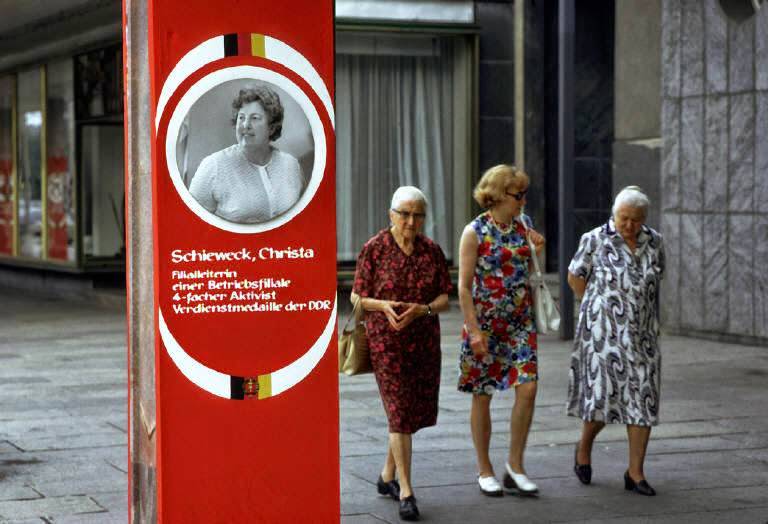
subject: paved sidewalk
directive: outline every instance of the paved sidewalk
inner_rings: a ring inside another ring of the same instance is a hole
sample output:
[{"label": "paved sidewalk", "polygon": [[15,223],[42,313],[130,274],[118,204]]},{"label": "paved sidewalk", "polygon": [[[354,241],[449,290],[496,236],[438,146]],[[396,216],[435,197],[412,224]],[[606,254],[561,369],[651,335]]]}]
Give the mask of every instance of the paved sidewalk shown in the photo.
[{"label": "paved sidewalk", "polygon": [[[443,369],[438,426],[420,431],[414,437],[414,484],[424,522],[441,523],[551,522],[768,523],[768,349],[667,336],[662,338],[663,366],[661,424],[652,431],[645,473],[660,495],[652,499],[623,491],[622,477],[628,459],[624,426],[609,426],[600,434],[593,452],[593,484],[582,487],[572,472],[574,445],[579,435],[580,421],[563,415],[571,344],[552,337],[541,337],[539,350],[541,379],[526,461],[528,473],[540,487],[541,495],[536,500],[509,496],[497,499],[482,496],[477,488],[474,455],[468,423],[470,396],[456,391],[460,315],[455,303],[452,311],[442,316]],[[344,524],[399,522],[396,502],[377,496],[375,486],[386,448],[386,420],[372,375],[341,378],[342,520]],[[508,422],[514,394],[506,391],[493,400],[494,433],[492,439],[492,459],[498,476],[502,474],[509,435]]]},{"label": "paved sidewalk", "polygon": [[[768,512],[768,348],[730,345],[676,337],[663,338],[664,366],[661,425],[653,431],[646,472],[660,496],[650,499],[623,492],[621,478],[626,462],[626,439],[622,427],[609,427],[601,435],[594,453],[594,484],[583,488],[571,473],[573,443],[577,439],[579,422],[562,415],[570,345],[545,336],[540,349],[542,377],[527,458],[528,471],[543,491],[538,499],[485,498],[477,490],[472,446],[467,425],[469,397],[454,390],[460,321],[457,307],[443,317],[443,383],[439,424],[414,436],[414,480],[424,522],[444,523],[539,522],[767,522]],[[0,289],[0,523],[123,523],[127,519],[125,330],[123,310],[60,300],[46,300]],[[372,376],[341,378],[342,520],[344,524],[399,522],[394,501],[377,497],[374,486],[386,446],[386,422]],[[513,396],[503,393],[494,402],[493,459],[498,471],[503,465],[508,431],[505,426]]]},{"label": "paved sidewalk", "polygon": [[0,522],[37,523],[123,523],[127,521],[127,403],[125,316],[120,309],[92,306],[78,301],[48,300],[0,289]]}]

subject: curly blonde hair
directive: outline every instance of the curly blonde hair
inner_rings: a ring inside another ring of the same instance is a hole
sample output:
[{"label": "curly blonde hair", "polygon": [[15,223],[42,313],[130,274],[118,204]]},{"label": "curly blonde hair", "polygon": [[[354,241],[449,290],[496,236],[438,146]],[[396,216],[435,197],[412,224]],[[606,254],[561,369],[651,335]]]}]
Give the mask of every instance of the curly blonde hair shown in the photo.
[{"label": "curly blonde hair", "polygon": [[486,209],[491,207],[504,198],[507,191],[513,187],[517,188],[526,187],[530,184],[530,178],[526,173],[512,165],[500,164],[486,170],[475,188],[473,194],[474,198],[482,208]]}]

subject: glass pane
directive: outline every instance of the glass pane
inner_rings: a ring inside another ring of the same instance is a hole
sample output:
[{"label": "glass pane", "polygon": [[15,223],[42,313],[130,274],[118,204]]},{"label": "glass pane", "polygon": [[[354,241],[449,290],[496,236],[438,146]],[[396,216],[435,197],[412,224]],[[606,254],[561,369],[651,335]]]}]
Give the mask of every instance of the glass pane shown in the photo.
[{"label": "glass pane", "polygon": [[82,127],[81,144],[82,151],[81,164],[83,203],[83,249],[86,256],[115,258],[124,256],[124,184],[123,127],[112,125],[88,125]]},{"label": "glass pane", "polygon": [[77,75],[77,119],[88,119],[122,115],[123,96],[122,91],[122,50],[120,46],[108,47],[77,56],[75,59]]},{"label": "glass pane", "polygon": [[55,260],[74,261],[76,256],[75,241],[74,140],[74,92],[73,63],[70,58],[49,65],[47,69],[46,111],[47,169],[46,207],[47,221],[48,257]]},{"label": "glass pane", "polygon": [[41,99],[41,71],[37,69],[18,73],[18,159],[19,204],[18,212],[20,255],[27,257],[40,258],[42,253],[41,186],[41,134],[42,122]]},{"label": "glass pane", "polygon": [[14,187],[13,120],[13,103],[15,78],[11,76],[0,77],[0,254],[7,255],[13,255],[14,216],[14,203],[13,199]]}]

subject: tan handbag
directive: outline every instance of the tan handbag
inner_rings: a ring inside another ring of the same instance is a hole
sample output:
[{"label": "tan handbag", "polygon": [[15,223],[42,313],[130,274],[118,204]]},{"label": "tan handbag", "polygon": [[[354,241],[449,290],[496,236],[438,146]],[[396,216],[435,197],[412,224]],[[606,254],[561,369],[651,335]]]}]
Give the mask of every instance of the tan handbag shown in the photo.
[{"label": "tan handbag", "polygon": [[[372,368],[368,346],[365,325],[363,320],[364,316],[362,305],[362,298],[358,297],[339,337],[338,344],[339,368],[339,372],[349,376],[373,372]],[[350,322],[354,317],[354,324],[353,329],[348,330]]]}]

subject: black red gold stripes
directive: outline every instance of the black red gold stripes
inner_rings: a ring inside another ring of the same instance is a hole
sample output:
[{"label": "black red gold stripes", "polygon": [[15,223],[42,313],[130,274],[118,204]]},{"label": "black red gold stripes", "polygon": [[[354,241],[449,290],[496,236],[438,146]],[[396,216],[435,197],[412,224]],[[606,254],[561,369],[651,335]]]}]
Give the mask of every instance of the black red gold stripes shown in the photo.
[{"label": "black red gold stripes", "polygon": [[249,56],[265,57],[265,39],[263,34],[253,33],[231,33],[224,36],[224,56],[226,57],[242,55]]}]

